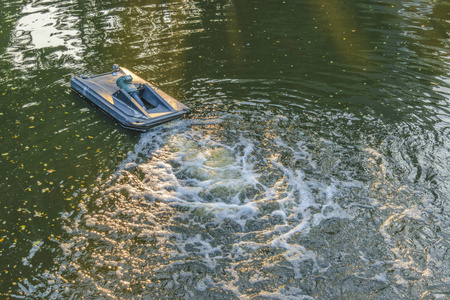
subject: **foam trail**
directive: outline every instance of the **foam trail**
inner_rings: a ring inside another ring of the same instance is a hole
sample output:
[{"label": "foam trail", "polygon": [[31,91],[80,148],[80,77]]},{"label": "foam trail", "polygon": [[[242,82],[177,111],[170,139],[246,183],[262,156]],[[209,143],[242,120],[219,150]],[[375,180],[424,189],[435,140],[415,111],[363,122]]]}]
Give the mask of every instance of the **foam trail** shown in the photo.
[{"label": "foam trail", "polygon": [[[68,297],[91,296],[109,299],[124,298],[134,295],[164,298],[178,297],[199,298],[210,296],[238,298],[271,297],[278,299],[310,299],[306,288],[325,275],[332,278],[342,263],[366,266],[367,281],[376,288],[393,279],[384,277],[386,265],[373,263],[373,255],[381,262],[389,251],[400,251],[389,229],[393,222],[407,216],[388,218],[380,230],[384,242],[391,248],[377,248],[375,255],[355,243],[352,224],[361,222],[360,227],[369,225],[361,216],[379,206],[371,193],[359,179],[351,176],[338,156],[346,154],[332,142],[299,135],[296,140],[285,139],[281,132],[262,132],[255,138],[255,130],[231,130],[237,123],[229,117],[205,126],[197,126],[199,122],[180,121],[144,134],[115,173],[107,178],[101,179],[90,195],[80,205],[81,213],[75,216],[65,215],[68,239],[61,244],[62,254],[59,271],[45,275],[51,277],[59,294]],[[328,159],[317,158],[316,152],[335,151]],[[357,251],[358,261],[347,261],[348,251]],[[378,179],[385,180],[391,175],[381,166]],[[72,279],[82,283],[83,290],[67,283]],[[368,163],[376,163],[370,155],[377,155],[377,151],[368,151]],[[410,266],[403,263],[397,266],[402,270]],[[407,262],[397,252],[398,262]]]}]

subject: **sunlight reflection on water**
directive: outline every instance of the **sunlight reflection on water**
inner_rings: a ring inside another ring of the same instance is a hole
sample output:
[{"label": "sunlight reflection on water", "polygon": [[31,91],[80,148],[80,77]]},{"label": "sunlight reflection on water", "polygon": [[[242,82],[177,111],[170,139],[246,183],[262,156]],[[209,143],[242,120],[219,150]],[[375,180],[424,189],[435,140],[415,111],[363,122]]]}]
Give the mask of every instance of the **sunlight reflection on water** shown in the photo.
[{"label": "sunlight reflection on water", "polygon": [[[14,62],[15,68],[22,68],[28,64],[35,68],[39,61],[33,61],[33,57],[30,57],[30,52],[42,52],[34,59],[58,60],[65,56],[69,57],[72,59],[80,60],[82,55],[81,53],[84,47],[80,38],[80,30],[77,28],[79,21],[77,17],[68,15],[66,10],[71,8],[71,2],[66,2],[62,4],[56,5],[52,3],[40,2],[26,4],[21,13],[23,16],[18,20],[12,35],[11,45],[5,52],[12,57],[11,62]],[[52,51],[46,51],[48,47]],[[46,57],[40,57],[41,55]]]},{"label": "sunlight reflection on water", "polygon": [[[449,206],[449,109],[448,4],[420,1],[387,3],[369,0],[335,3],[324,1],[288,2],[191,1],[143,3],[135,0],[122,3],[83,1],[12,3],[5,4],[7,41],[0,36],[5,51],[0,58],[6,76],[0,78],[1,109],[0,162],[5,167],[0,182],[3,193],[0,237],[1,269],[0,293],[18,298],[127,299],[145,298],[226,299],[364,299],[445,298],[449,293]],[[122,64],[155,83],[193,109],[192,119],[170,123],[142,135],[125,131],[70,92],[69,80],[74,74],[107,72],[113,63]]]}]

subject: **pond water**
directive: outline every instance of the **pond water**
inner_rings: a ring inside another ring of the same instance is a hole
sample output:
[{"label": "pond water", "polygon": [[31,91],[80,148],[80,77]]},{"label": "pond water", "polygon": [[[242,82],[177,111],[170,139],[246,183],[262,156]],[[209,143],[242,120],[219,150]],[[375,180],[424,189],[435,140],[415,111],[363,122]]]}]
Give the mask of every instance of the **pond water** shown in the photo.
[{"label": "pond water", "polygon": [[[257,1],[222,0],[194,1],[91,1],[1,0],[0,18],[0,296],[15,299],[370,299],[448,299],[450,295],[450,135],[450,41],[450,1],[394,1],[357,0]],[[114,63],[125,66],[192,108],[192,117],[161,126],[143,134],[124,130],[70,90],[70,78],[80,74],[94,74],[110,71]]]}]

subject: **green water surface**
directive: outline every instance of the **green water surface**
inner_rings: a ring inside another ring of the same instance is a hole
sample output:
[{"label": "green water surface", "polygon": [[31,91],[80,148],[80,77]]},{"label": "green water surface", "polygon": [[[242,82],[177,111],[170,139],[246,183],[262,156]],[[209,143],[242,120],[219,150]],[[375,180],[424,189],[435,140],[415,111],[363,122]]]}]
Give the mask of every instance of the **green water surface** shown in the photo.
[{"label": "green water surface", "polygon": [[[120,1],[33,1],[0,0],[0,296],[15,298],[106,299],[171,298],[202,299],[210,298],[309,299],[445,299],[450,294],[449,139],[450,1],[400,1],[345,0],[283,1],[151,1],[136,0]],[[142,134],[125,130],[70,90],[70,78],[80,74],[95,74],[110,71],[113,64],[123,65],[192,108],[192,118]],[[150,203],[163,203],[150,209],[161,226],[151,229],[166,233],[157,256],[150,256],[134,228],[145,223],[136,219],[144,209],[137,204],[129,209],[138,215],[118,215],[114,222],[102,222],[99,215],[110,213],[144,195],[147,187],[159,195],[145,198]],[[127,255],[108,250],[94,241],[82,242],[80,237],[92,235],[88,221],[81,233],[72,228],[78,216],[111,229],[95,229],[109,240],[137,239],[126,248],[130,257],[127,274],[111,273],[111,262]],[[206,203],[224,203],[258,208],[254,214],[226,215],[197,206]],[[117,195],[101,209],[92,205],[110,193]],[[138,164],[127,176],[119,172],[124,161]],[[139,182],[122,187],[111,175],[123,180],[135,176]],[[133,265],[139,258],[167,268],[162,271],[144,263]],[[152,172],[166,163],[174,170],[164,174]],[[76,250],[67,255],[61,245],[74,242]],[[178,243],[184,245],[177,255],[171,247]],[[202,247],[191,240],[202,235]],[[172,180],[175,175],[178,184],[164,185]],[[216,257],[210,247],[221,251]]]}]

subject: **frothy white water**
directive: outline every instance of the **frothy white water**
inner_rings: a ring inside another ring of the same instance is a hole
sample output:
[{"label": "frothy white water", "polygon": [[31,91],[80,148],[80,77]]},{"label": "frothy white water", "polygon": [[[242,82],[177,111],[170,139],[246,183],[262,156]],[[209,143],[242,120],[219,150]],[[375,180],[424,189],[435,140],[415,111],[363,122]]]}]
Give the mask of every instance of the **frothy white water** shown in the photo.
[{"label": "frothy white water", "polygon": [[[304,236],[324,219],[335,218],[352,218],[333,198],[338,191],[335,184],[328,185],[308,180],[302,170],[293,168],[281,161],[281,156],[269,148],[278,147],[294,151],[279,139],[250,140],[244,132],[223,133],[222,122],[179,123],[171,128],[164,127],[142,135],[141,139],[117,172],[99,186],[96,195],[90,197],[86,213],[68,229],[74,238],[63,245],[64,251],[73,261],[69,263],[96,292],[111,298],[122,288],[135,290],[137,282],[145,286],[147,282],[137,278],[143,274],[171,274],[165,281],[174,288],[185,285],[188,295],[215,290],[238,297],[260,294],[273,297],[292,294],[292,289],[274,285],[263,287],[280,268],[288,273],[277,275],[290,277],[289,281],[302,279],[302,263],[311,262],[311,268],[319,272],[321,268],[316,262],[316,254],[295,241],[295,236]],[[99,268],[107,268],[115,271],[102,275],[103,279],[95,279]],[[85,259],[97,269],[82,267],[79,261]],[[89,257],[75,257],[83,247]],[[256,275],[257,265],[266,270],[264,274]],[[105,286],[105,275],[113,284]],[[298,157],[308,155],[299,149]],[[324,190],[314,196],[314,189]],[[87,250],[91,244],[97,245],[91,250]],[[245,264],[253,266],[246,271]],[[243,289],[242,280],[248,285]],[[259,286],[253,293],[252,286]],[[298,289],[296,296],[303,295]]]},{"label": "frothy white water", "polygon": [[[405,270],[412,268],[420,275],[432,274],[430,263],[417,264],[418,255],[408,256],[393,227],[400,220],[420,218],[415,209],[405,210],[398,216],[401,206],[392,207],[394,201],[386,197],[385,192],[410,193],[411,188],[391,182],[392,175],[381,154],[371,149],[362,150],[357,160],[366,164],[361,168],[348,168],[355,162],[348,159],[348,151],[330,141],[301,134],[284,136],[281,123],[279,133],[256,122],[253,131],[240,123],[235,131],[236,119],[225,117],[217,120],[199,121],[183,121],[143,134],[139,142],[114,174],[105,179],[100,179],[92,194],[81,203],[82,212],[74,217],[67,216],[67,239],[61,246],[63,254],[58,271],[45,274],[52,282],[46,291],[58,289],[56,296],[118,299],[137,298],[234,298],[309,299],[313,297],[338,296],[340,292],[356,299],[374,288],[381,298],[395,292],[390,283],[395,282],[400,290],[409,284]],[[335,281],[340,279],[342,290],[334,288]],[[369,177],[368,184],[361,179]]]}]

